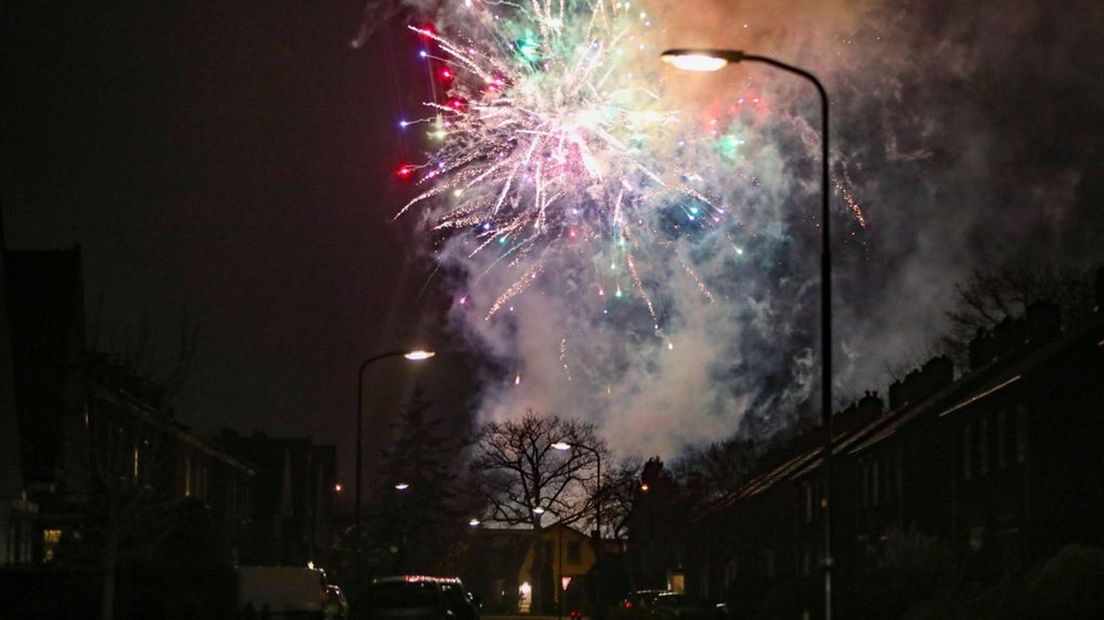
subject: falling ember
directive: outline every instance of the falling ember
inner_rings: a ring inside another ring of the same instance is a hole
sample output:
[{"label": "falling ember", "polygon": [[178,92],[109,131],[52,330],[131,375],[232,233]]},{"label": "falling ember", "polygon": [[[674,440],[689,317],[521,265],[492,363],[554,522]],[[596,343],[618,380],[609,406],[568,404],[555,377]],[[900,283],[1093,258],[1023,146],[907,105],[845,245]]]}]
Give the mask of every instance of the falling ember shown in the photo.
[{"label": "falling ember", "polygon": [[560,347],[560,362],[568,381],[572,381],[570,370],[567,361],[567,340],[566,337],[561,340]]},{"label": "falling ember", "polygon": [[851,192],[841,183],[837,182],[835,186],[842,196],[848,207],[853,214],[856,220],[863,229],[867,228],[867,221],[860,204]]}]

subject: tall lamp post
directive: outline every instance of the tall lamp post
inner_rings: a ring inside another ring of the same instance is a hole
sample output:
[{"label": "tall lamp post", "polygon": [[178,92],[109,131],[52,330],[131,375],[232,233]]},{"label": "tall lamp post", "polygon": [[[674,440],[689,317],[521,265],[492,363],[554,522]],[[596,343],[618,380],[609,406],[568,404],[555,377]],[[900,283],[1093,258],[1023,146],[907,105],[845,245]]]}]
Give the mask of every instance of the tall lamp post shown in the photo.
[{"label": "tall lamp post", "polygon": [[428,359],[434,356],[436,352],[424,350],[396,350],[379,354],[366,358],[359,367],[358,376],[357,409],[355,451],[355,468],[354,529],[359,537],[361,521],[362,475],[362,443],[363,427],[364,375],[366,369],[369,365],[387,358],[403,356],[406,360],[419,361]]},{"label": "tall lamp post", "polygon": [[553,449],[565,451],[577,448],[591,452],[595,456],[597,473],[595,530],[597,541],[595,548],[595,579],[594,583],[595,607],[595,620],[602,620],[602,605],[600,593],[602,540],[601,529],[602,482],[601,475],[601,453],[597,448],[583,444],[574,444],[561,440],[550,445]]},{"label": "tall lamp post", "polygon": [[822,505],[824,528],[824,588],[825,620],[831,620],[832,602],[832,528],[830,516],[832,431],[831,416],[832,407],[831,388],[832,369],[831,334],[831,273],[829,219],[829,104],[827,94],[822,84],[812,73],[768,57],[731,50],[709,49],[673,49],[663,52],[661,59],[680,69],[696,71],[717,71],[730,63],[759,62],[799,76],[811,82],[819,94],[821,106],[821,246],[821,289],[822,423],[825,434],[822,458],[825,480],[825,489]]}]

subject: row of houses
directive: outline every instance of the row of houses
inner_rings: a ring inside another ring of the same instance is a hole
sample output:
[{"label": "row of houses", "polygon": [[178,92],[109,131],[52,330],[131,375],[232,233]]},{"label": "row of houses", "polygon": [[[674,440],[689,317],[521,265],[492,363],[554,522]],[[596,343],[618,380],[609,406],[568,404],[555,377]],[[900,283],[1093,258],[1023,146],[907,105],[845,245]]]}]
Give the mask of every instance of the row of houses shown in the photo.
[{"label": "row of houses", "polygon": [[131,369],[88,347],[80,247],[54,251],[5,251],[0,254],[0,570],[98,565],[109,545],[150,562],[166,549],[178,548],[193,561],[257,564],[301,564],[322,559],[332,546],[335,533],[336,457],[333,445],[317,445],[308,438],[279,439],[257,434],[246,436],[227,432],[212,440],[189,429],[164,404],[163,394]]},{"label": "row of houses", "polygon": [[922,554],[925,545],[947,550],[963,578],[985,584],[1020,572],[1069,544],[1104,545],[1104,271],[1096,273],[1096,307],[1089,319],[1063,327],[1058,307],[1043,301],[1028,306],[1025,316],[979,332],[970,345],[968,367],[957,370],[947,357],[935,357],[890,386],[887,400],[872,392],[833,416],[829,478],[823,463],[826,439],[823,426],[806,433],[790,451],[695,517],[678,569],[687,573],[687,589],[703,599],[726,602],[742,613],[773,607],[780,617],[815,617],[823,599],[822,576],[825,542],[824,504],[830,496],[833,571],[839,593],[854,589],[869,570],[900,560],[901,540],[910,541],[910,553]]}]

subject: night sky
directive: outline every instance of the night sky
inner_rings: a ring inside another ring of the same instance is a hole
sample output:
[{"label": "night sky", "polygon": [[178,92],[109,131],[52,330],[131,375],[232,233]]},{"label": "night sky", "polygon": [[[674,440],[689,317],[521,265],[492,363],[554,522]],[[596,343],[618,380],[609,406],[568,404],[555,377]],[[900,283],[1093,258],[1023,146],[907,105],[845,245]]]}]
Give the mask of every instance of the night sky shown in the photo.
[{"label": "night sky", "polygon": [[[4,227],[8,247],[40,249],[82,245],[88,319],[101,318],[101,347],[117,352],[144,325],[152,326],[164,350],[172,349],[181,315],[197,322],[200,332],[196,366],[175,402],[178,418],[204,433],[227,426],[247,433],[258,427],[277,435],[311,435],[318,441],[338,444],[344,472],[350,471],[357,367],[370,354],[416,342],[441,345],[439,297],[434,288],[418,296],[433,266],[405,249],[410,232],[388,219],[395,203],[393,161],[401,156],[394,129],[397,65],[380,61],[389,31],[384,31],[365,49],[353,52],[348,43],[355,34],[364,5],[354,2],[187,2],[117,3],[81,9],[34,2],[6,3],[4,19]],[[388,412],[415,381],[453,415],[463,414],[469,393],[451,377],[458,359],[446,356],[414,374],[403,372],[404,360],[381,361],[365,379],[375,404]],[[368,438],[380,426],[368,418]]]},{"label": "night sky", "polygon": [[[379,21],[362,49],[350,47],[366,8],[362,1],[272,1],[113,3],[76,9],[38,2],[9,2],[4,6],[3,223],[8,248],[83,247],[87,315],[100,323],[99,347],[116,353],[145,325],[170,349],[180,317],[195,321],[201,333],[195,369],[173,404],[179,419],[204,433],[262,428],[274,435],[306,435],[338,445],[343,472],[351,470],[357,366],[365,356],[414,343],[449,348],[474,335],[505,352],[502,334],[448,314],[453,297],[414,231],[419,218],[390,219],[412,190],[395,179],[395,167],[419,156],[420,143],[396,129],[426,99],[424,71],[402,17]],[[662,42],[672,46],[731,45],[734,25],[756,50],[801,64],[823,75],[832,93],[838,152],[834,170],[861,202],[871,226],[861,230],[840,207],[837,279],[838,371],[844,392],[877,387],[887,363],[915,357],[938,335],[955,283],[974,270],[1023,260],[1088,266],[1104,259],[1102,140],[1104,11],[1099,2],[1008,2],[996,11],[958,3],[793,0],[784,10],[775,2],[706,2],[699,12],[674,12]],[[815,115],[806,91],[750,68],[723,83],[684,80],[678,89],[743,93],[751,84],[791,116],[792,126],[760,124],[776,169],[775,202],[762,198],[748,222],[778,232],[779,244],[760,234],[760,264],[740,267],[733,314],[686,335],[733,364],[723,382],[701,372],[690,378],[706,385],[695,395],[718,408],[775,409],[814,390],[816,219],[791,215],[774,222],[775,209],[800,207],[813,164],[799,121]],[[463,355],[454,353],[412,372],[398,359],[375,366],[368,383],[373,413],[392,414],[416,382],[459,427],[475,414],[577,401],[577,394],[554,383],[478,400]],[[672,453],[678,442],[632,435],[642,425],[691,426],[665,409],[672,392],[646,367],[626,381],[629,407],[594,410],[594,419],[649,450]],[[538,311],[517,319],[523,333],[561,342]],[[703,406],[700,420],[727,431],[743,410],[725,418]],[[374,455],[384,414],[368,417],[369,456]],[[542,341],[532,347],[558,372],[555,351]],[[536,368],[534,356],[519,348],[518,358]]]}]

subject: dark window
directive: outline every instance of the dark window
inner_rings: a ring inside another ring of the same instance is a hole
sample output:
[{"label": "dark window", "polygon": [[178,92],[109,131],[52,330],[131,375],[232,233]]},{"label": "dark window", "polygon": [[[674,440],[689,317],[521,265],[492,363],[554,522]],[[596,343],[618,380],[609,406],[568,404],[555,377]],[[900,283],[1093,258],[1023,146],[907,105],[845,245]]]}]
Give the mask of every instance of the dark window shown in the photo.
[{"label": "dark window", "polygon": [[373,585],[371,599],[373,607],[378,609],[385,608],[398,609],[407,608],[434,607],[437,603],[437,588],[435,584],[414,582],[392,582]]},{"label": "dark window", "polygon": [[988,474],[989,466],[989,427],[987,418],[983,418],[980,422],[979,431],[979,447],[978,451],[979,465],[979,476],[984,476]]},{"label": "dark window", "polygon": [[879,506],[880,490],[880,461],[876,459],[872,461],[872,506]]},{"label": "dark window", "polygon": [[1021,404],[1016,406],[1016,421],[1015,426],[1016,448],[1016,461],[1021,464],[1026,462],[1028,438],[1028,414],[1026,405]]},{"label": "dark window", "polygon": [[813,483],[806,480],[802,484],[805,489],[805,523],[813,523]]},{"label": "dark window", "polygon": [[1007,465],[1007,444],[1008,440],[1007,427],[1007,411],[1002,409],[998,412],[996,424],[996,434],[997,464],[999,469],[1004,469]]},{"label": "dark window", "polygon": [[963,449],[962,454],[963,476],[966,479],[972,479],[973,439],[971,426],[967,423],[963,428]]}]

